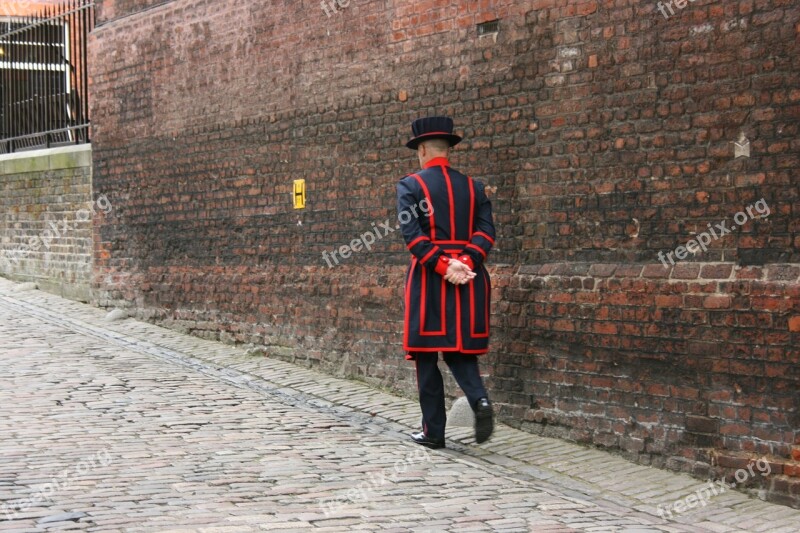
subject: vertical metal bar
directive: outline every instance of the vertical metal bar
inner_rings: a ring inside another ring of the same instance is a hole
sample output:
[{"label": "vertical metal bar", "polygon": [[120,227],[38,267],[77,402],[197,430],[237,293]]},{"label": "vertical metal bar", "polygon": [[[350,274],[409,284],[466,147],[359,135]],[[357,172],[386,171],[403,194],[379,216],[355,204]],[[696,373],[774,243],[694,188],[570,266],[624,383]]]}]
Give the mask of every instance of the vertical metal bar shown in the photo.
[{"label": "vertical metal bar", "polygon": [[[16,135],[22,135],[25,127],[24,124],[28,121],[27,112],[27,103],[23,101],[26,95],[32,90],[31,81],[29,77],[25,76],[25,72],[21,70],[18,74],[18,87],[19,93],[17,101],[17,105],[19,108],[19,119],[17,125],[17,130]],[[24,46],[26,35],[29,32],[26,30],[18,35],[21,65],[23,66],[28,60],[29,51]],[[32,21],[29,16],[23,19],[23,24],[30,24]]]},{"label": "vertical metal bar", "polygon": [[[39,35],[37,41],[37,47],[40,51],[40,74],[38,78],[40,86],[39,98],[40,108],[40,131],[46,132],[50,130],[50,109],[49,94],[51,91],[51,79],[48,62],[49,48],[47,44],[50,40],[48,20],[53,16],[53,7],[46,7],[38,28]],[[51,139],[49,135],[46,138],[47,147],[49,147]]]},{"label": "vertical metal bar", "polygon": [[[72,29],[74,36],[74,44],[70,53],[72,58],[71,62],[74,67],[72,71],[71,81],[72,85],[71,89],[73,92],[71,96],[71,101],[73,108],[73,115],[75,119],[73,123],[74,126],[82,125],[84,120],[83,111],[83,90],[81,86],[82,75],[84,67],[82,60],[82,48],[84,45],[84,39],[85,29],[83,25],[84,18],[83,1],[78,0],[75,7],[79,10],[76,15],[74,27]],[[76,140],[82,137],[83,133],[82,130],[75,130],[75,136]]]},{"label": "vertical metal bar", "polygon": [[[55,92],[54,79],[51,70],[52,43],[54,39],[54,32],[53,23],[49,21],[56,18],[56,8],[51,6],[49,15],[42,21],[42,39],[41,46],[43,50],[43,73],[42,77],[44,88],[42,97],[44,108],[44,125],[45,131],[52,131],[58,123],[53,120],[57,118],[53,97]],[[55,136],[51,135],[50,141],[55,140]]]},{"label": "vertical metal bar", "polygon": [[[70,13],[61,17],[59,22],[60,36],[60,45],[58,49],[61,51],[59,63],[59,67],[64,69],[63,75],[58,78],[62,81],[59,85],[59,116],[63,124],[61,127],[66,128],[72,125],[72,119],[70,95],[71,73],[72,65],[71,56],[73,45],[73,27],[75,15],[72,12],[75,5],[75,1],[70,1],[66,8]],[[72,131],[67,130],[66,135],[68,140],[72,138]]]},{"label": "vertical metal bar", "polygon": [[[45,80],[40,71],[35,71],[33,78],[36,86],[34,94],[35,102],[35,106],[34,110],[37,125],[36,129],[33,133],[47,131],[46,125],[46,121],[44,117],[46,111],[41,97],[43,92],[45,92],[44,85]],[[45,49],[38,44],[44,41],[43,31],[44,25],[40,23],[33,28],[33,42],[35,53],[35,63],[34,68],[39,69],[44,62],[43,53]],[[39,17],[39,23],[42,18],[46,19],[48,15],[48,8],[46,5]]]},{"label": "vertical metal bar", "polygon": [[[21,121],[24,119],[22,114],[23,110],[20,104],[21,97],[24,90],[24,79],[21,71],[14,71],[14,87],[15,87],[13,104],[12,117],[15,117],[13,125],[12,137],[20,135]],[[24,64],[24,51],[20,42],[24,37],[24,32],[14,34],[16,57],[16,61],[20,64]],[[26,24],[28,19],[24,18],[19,23]]]},{"label": "vertical metal bar", "polygon": [[[10,112],[11,94],[13,81],[10,75],[12,71],[11,68],[6,68],[3,73],[5,82],[4,85],[4,126],[3,128],[4,134],[7,138],[11,138],[10,125]],[[10,63],[13,61],[13,53],[11,49],[10,42],[13,38],[13,36],[9,36],[4,39],[3,45],[5,52],[4,59]],[[6,26],[9,32],[11,28],[10,20]],[[7,145],[7,151],[10,151],[10,141]]]},{"label": "vertical metal bar", "polygon": [[[10,139],[15,136],[13,122],[12,118],[15,114],[14,106],[16,101],[17,85],[17,81],[14,72],[11,68],[9,71],[9,76],[11,80],[9,84],[9,105],[7,109],[8,115],[8,122],[7,133]],[[8,37],[9,45],[9,62],[13,65],[17,58],[16,34],[15,34]],[[9,147],[10,151],[12,149],[10,141]]]},{"label": "vertical metal bar", "polygon": [[94,29],[94,6],[89,2],[85,2],[85,7],[82,13],[83,17],[83,26],[81,36],[81,89],[80,93],[82,110],[82,124],[87,127],[83,130],[85,142],[90,142],[90,129],[89,125],[90,121],[89,93],[88,66],[88,43],[89,33]]},{"label": "vertical metal bar", "polygon": [[[12,105],[10,117],[19,117],[18,107],[20,87],[20,82],[19,77],[14,71],[13,80],[13,89],[11,94],[12,98]],[[14,42],[14,47],[15,55],[14,59],[16,62],[20,62],[21,58],[20,59],[19,47],[17,43],[19,40],[19,33],[15,33],[11,38]],[[18,119],[13,119],[11,125],[9,132],[12,138],[17,135],[17,123]]]},{"label": "vertical metal bar", "polygon": [[[80,59],[80,69],[78,82],[80,87],[78,93],[81,110],[81,123],[85,125],[88,121],[88,59],[87,55],[88,39],[88,35],[90,31],[90,19],[89,19],[91,8],[86,5],[86,2],[82,2],[81,21],[81,34],[79,55]],[[88,128],[82,131],[84,138],[88,140]]]},{"label": "vertical metal bar", "polygon": [[[65,18],[61,26],[64,33],[62,37],[63,43],[63,60],[61,63],[64,69],[62,93],[61,97],[62,107],[62,116],[65,123],[64,127],[68,128],[75,125],[74,101],[72,92],[73,88],[73,70],[77,67],[73,60],[73,52],[76,45],[76,30],[78,15],[74,10],[76,7],[76,2],[71,0],[68,8],[70,13]],[[66,139],[73,141],[77,140],[74,136],[74,130],[67,130]]]},{"label": "vertical metal bar", "polygon": [[[57,25],[58,21],[61,17],[61,12],[63,8],[59,6],[55,8],[45,24],[43,24],[45,35],[45,40],[43,45],[47,51],[47,60],[46,72],[44,78],[47,84],[46,98],[48,110],[45,127],[50,131],[59,129],[61,122],[58,103],[58,80],[56,75],[58,71],[51,71],[52,66],[55,62],[54,55],[54,44],[58,34]],[[52,140],[58,140],[58,134],[53,132]]]},{"label": "vertical metal bar", "polygon": [[[76,90],[74,80],[76,71],[79,67],[74,60],[74,56],[76,48],[79,44],[79,27],[80,13],[76,12],[67,23],[64,24],[64,30],[67,34],[65,40],[64,58],[65,78],[65,113],[68,126],[74,126],[78,118],[75,104],[76,100],[74,91]],[[77,131],[73,130],[68,134],[74,141],[78,141]],[[72,3],[74,8],[79,7],[80,2],[77,1]]]},{"label": "vertical metal bar", "polygon": [[[10,139],[15,136],[12,118],[15,112],[13,108],[16,100],[17,82],[13,74],[13,70],[9,69],[8,73],[10,81],[8,87],[9,96],[7,111],[7,127],[6,132]],[[15,56],[16,52],[16,45],[14,44],[16,40],[16,34],[8,36],[9,47],[8,54],[10,64],[13,65],[16,60]],[[12,151],[11,141],[9,141],[9,151]],[[9,28],[12,26],[9,23]]]},{"label": "vertical metal bar", "polygon": [[[9,68],[4,68],[0,74],[2,76],[3,86],[3,90],[2,103],[0,103],[3,107],[2,128],[3,138],[10,138],[11,136],[8,128],[11,81],[9,74],[12,70]],[[4,38],[0,44],[3,48],[4,51],[2,59],[4,61],[11,61],[11,51],[8,42],[11,38],[11,36]],[[10,22],[7,22],[5,31],[10,31]]]},{"label": "vertical metal bar", "polygon": [[37,32],[33,17],[29,19],[31,27],[24,32],[22,46],[25,51],[26,61],[24,66],[28,68],[22,74],[27,78],[28,90],[21,96],[26,99],[25,104],[25,108],[27,112],[26,121],[23,127],[25,131],[19,132],[22,134],[28,134],[38,126],[37,117],[37,107],[38,103],[36,96],[38,92],[37,79],[35,75],[31,74],[38,60],[38,52],[35,46],[31,44],[35,42]]},{"label": "vertical metal bar", "polygon": [[[0,91],[2,91],[2,98],[0,98],[0,106],[2,106],[2,124],[0,124],[0,130],[2,133],[2,139],[6,139],[8,135],[7,128],[7,97],[10,86],[6,73],[10,70],[4,67],[0,73],[0,82],[2,82],[2,86],[0,86]],[[6,44],[7,38],[2,38],[0,41],[0,47],[2,47],[3,52],[0,61],[8,61],[10,52],[7,50],[8,46]],[[3,24],[0,22],[0,31],[6,34],[7,28],[2,28]]]},{"label": "vertical metal bar", "polygon": [[[15,100],[15,112],[17,117],[15,127],[14,136],[17,136],[21,134],[22,122],[24,119],[23,110],[21,103],[22,96],[25,90],[26,79],[25,79],[23,74],[21,71],[16,74],[16,88],[17,92]],[[20,64],[23,64],[25,59],[25,51],[21,42],[24,38],[24,32],[16,33],[17,48],[19,52],[18,57]],[[22,19],[22,24],[26,24],[30,21],[27,17]]]},{"label": "vertical metal bar", "polygon": [[[60,70],[64,61],[60,59],[60,55],[61,46],[59,46],[58,39],[64,40],[63,31],[64,11],[65,7],[59,7],[59,13],[48,26],[51,36],[48,40],[48,47],[52,53],[50,55],[51,59],[50,63],[54,69],[53,73],[47,75],[50,81],[51,89],[50,99],[52,107],[50,129],[60,130],[64,121],[62,108],[62,103],[61,86],[63,82],[63,75]],[[57,134],[59,141],[61,135]]]},{"label": "vertical metal bar", "polygon": [[[34,79],[23,70],[21,73],[20,86],[28,86],[23,90],[21,88],[20,101],[23,102],[22,109],[25,113],[23,116],[24,121],[19,124],[20,128],[19,135],[27,133],[28,125],[30,118],[30,113],[32,109],[33,102],[27,97],[33,94],[34,88]],[[32,38],[31,34],[31,30],[25,30],[20,37],[21,39],[20,48],[23,52],[22,55],[24,63],[23,67],[28,63],[33,62],[32,51],[29,46],[25,46],[25,43]],[[25,21],[29,25],[33,23],[33,19],[29,16]]]},{"label": "vertical metal bar", "polygon": [[[58,37],[61,33],[60,22],[63,18],[63,7],[59,6],[58,12],[46,26],[48,34],[47,42],[47,46],[49,53],[47,77],[49,89],[48,90],[48,99],[51,109],[47,126],[49,130],[55,130],[60,129],[63,122],[60,110],[60,95],[59,66],[60,61],[57,59],[59,48],[56,43]],[[59,140],[60,134],[54,134],[55,138]],[[52,68],[56,69],[53,71],[49,70]]]},{"label": "vertical metal bar", "polygon": [[[48,128],[56,130],[62,129],[65,124],[63,105],[63,98],[61,86],[63,83],[63,75],[60,69],[64,62],[58,58],[59,52],[61,48],[58,44],[59,38],[63,45],[65,37],[63,26],[65,16],[63,11],[69,9],[69,4],[59,8],[59,13],[48,26],[49,29],[52,33],[48,43],[52,53],[52,63],[55,69],[52,75],[48,75],[52,89],[51,99],[53,104],[52,123]],[[57,138],[60,140],[62,134],[59,133]]]},{"label": "vertical metal bar", "polygon": [[[43,123],[44,131],[51,131],[54,127],[54,118],[56,118],[54,111],[54,104],[52,97],[54,90],[53,77],[50,70],[50,60],[52,49],[50,44],[53,40],[53,28],[50,20],[54,18],[56,9],[52,6],[47,14],[41,24],[41,41],[40,46],[43,51],[43,72],[41,78],[43,86],[42,100],[44,109]],[[48,141],[53,141],[54,137],[50,134]]]},{"label": "vertical metal bar", "polygon": [[[76,44],[75,54],[76,64],[78,67],[75,73],[76,108],[76,112],[80,121],[79,123],[82,127],[87,121],[87,115],[85,111],[86,100],[85,75],[87,68],[87,63],[85,57],[87,42],[88,31],[87,20],[87,9],[84,1],[80,1],[80,10],[78,28],[76,28],[76,32],[79,37]],[[87,137],[85,128],[78,131],[81,137],[86,143]]]},{"label": "vertical metal bar", "polygon": [[[12,81],[10,77],[11,68],[4,68],[2,73],[3,79],[3,125],[3,132],[4,138],[10,138],[11,136],[9,129],[10,99],[10,94],[12,87]],[[8,43],[12,37],[8,37],[3,40],[4,53],[3,60],[8,62],[12,61],[12,52]]]},{"label": "vertical metal bar", "polygon": [[[57,16],[57,8],[51,6],[46,12],[41,24],[40,37],[40,46],[43,51],[42,58],[42,70],[41,80],[43,88],[42,91],[42,99],[44,111],[43,118],[43,131],[49,132],[58,127],[57,116],[52,98],[55,92],[54,81],[50,68],[51,43],[53,42],[54,38],[53,26],[51,20],[55,20]],[[49,133],[46,138],[48,148],[54,139],[54,134]]]},{"label": "vertical metal bar", "polygon": [[[83,77],[86,66],[83,56],[86,43],[86,36],[87,32],[85,24],[85,16],[86,10],[84,6],[85,2],[80,0],[77,3],[79,11],[76,18],[76,25],[73,30],[75,37],[75,45],[71,53],[73,57],[72,61],[75,66],[73,73],[73,85],[72,89],[74,92],[72,99],[76,126],[82,126],[86,120],[84,109],[85,92],[83,86]],[[84,130],[76,130],[76,138],[85,142]]]},{"label": "vertical metal bar", "polygon": [[[37,130],[40,126],[41,121],[40,119],[38,93],[39,95],[39,78],[36,74],[35,69],[40,60],[39,56],[40,50],[35,45],[39,32],[38,25],[34,24],[32,18],[32,27],[28,32],[27,40],[32,56],[30,64],[32,73],[29,77],[31,87],[30,92],[31,101],[30,105],[33,127],[28,129]],[[27,133],[33,133],[32,130]]]}]

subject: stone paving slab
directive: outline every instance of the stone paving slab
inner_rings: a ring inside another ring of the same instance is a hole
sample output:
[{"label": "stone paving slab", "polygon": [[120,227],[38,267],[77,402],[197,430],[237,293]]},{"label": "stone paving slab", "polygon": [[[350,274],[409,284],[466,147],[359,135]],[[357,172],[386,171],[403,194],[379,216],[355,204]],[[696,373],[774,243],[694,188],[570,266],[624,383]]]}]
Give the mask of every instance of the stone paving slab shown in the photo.
[{"label": "stone paving slab", "polygon": [[[0,531],[86,530],[91,531],[474,531],[787,531],[800,521],[800,512],[729,491],[700,508],[663,520],[655,508],[692,494],[702,483],[689,477],[634,464],[604,452],[499,426],[492,440],[477,447],[468,428],[450,430],[447,450],[424,453],[408,441],[407,432],[420,423],[417,403],[363,385],[266,357],[251,357],[242,349],[193,337],[138,321],[104,322],[105,311],[0,280],[0,453]],[[35,489],[58,473],[67,479],[46,501],[34,503]],[[29,505],[10,520],[1,511],[26,499]]]}]

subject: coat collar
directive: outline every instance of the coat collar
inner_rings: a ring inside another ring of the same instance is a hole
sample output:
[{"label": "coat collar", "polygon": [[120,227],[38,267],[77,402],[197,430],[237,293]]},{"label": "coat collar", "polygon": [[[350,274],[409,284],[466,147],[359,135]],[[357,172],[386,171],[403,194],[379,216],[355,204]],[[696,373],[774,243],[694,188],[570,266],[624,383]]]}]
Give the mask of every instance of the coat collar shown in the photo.
[{"label": "coat collar", "polygon": [[444,166],[449,167],[450,165],[449,160],[445,157],[437,157],[427,162],[422,169],[427,169],[436,166]]}]

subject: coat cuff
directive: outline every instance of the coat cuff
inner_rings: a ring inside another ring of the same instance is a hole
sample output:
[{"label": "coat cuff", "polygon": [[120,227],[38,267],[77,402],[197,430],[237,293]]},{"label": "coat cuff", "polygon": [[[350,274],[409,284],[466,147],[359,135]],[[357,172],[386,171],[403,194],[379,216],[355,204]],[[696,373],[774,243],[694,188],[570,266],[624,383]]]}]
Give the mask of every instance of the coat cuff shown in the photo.
[{"label": "coat cuff", "polygon": [[446,274],[451,258],[443,254],[438,258],[440,259],[436,262],[435,271],[436,273],[442,276]]}]

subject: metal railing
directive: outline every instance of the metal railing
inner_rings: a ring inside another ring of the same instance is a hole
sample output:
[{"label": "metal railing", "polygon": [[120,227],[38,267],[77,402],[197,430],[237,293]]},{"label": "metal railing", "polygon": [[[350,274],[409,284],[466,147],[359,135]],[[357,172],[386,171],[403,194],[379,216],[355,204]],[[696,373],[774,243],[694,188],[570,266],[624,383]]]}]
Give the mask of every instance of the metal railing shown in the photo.
[{"label": "metal railing", "polygon": [[66,0],[57,5],[44,7],[38,14],[31,16],[13,16],[0,18],[0,153],[6,153],[72,144],[81,144],[90,142],[88,91],[87,38],[95,23],[94,1],[90,0]]}]

